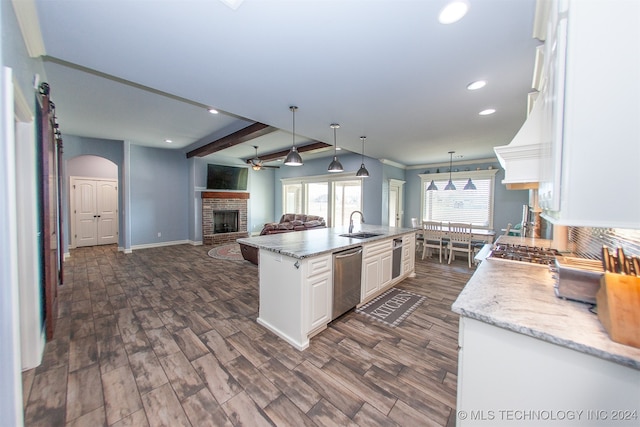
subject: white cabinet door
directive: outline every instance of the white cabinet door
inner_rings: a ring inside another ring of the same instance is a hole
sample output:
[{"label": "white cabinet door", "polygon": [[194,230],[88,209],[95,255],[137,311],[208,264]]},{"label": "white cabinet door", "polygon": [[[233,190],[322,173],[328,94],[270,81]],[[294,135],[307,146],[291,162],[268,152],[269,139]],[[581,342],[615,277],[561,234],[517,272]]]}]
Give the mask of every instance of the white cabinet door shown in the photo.
[{"label": "white cabinet door", "polygon": [[375,256],[369,257],[363,260],[363,268],[361,297],[361,301],[365,300],[376,293],[380,286],[381,268],[380,256],[376,255]]},{"label": "white cabinet door", "polygon": [[307,280],[307,285],[309,289],[309,295],[310,297],[308,315],[309,321],[309,333],[316,329],[323,327],[331,321],[332,299],[332,278],[331,271],[314,277]]},{"label": "white cabinet door", "polygon": [[389,285],[392,280],[392,252],[388,252],[390,253],[385,253],[380,256],[380,265],[381,269],[380,282],[379,289],[383,289],[385,287]]},{"label": "white cabinet door", "polygon": [[[558,59],[553,71],[560,72],[566,61],[564,85],[564,106],[560,124],[551,136],[562,140],[553,142],[560,152],[552,154],[550,161],[560,161],[560,176],[541,184],[539,197],[545,218],[556,224],[574,226],[607,227],[638,229],[640,225],[640,199],[637,195],[637,187],[640,182],[640,130],[638,123],[640,104],[637,99],[640,89],[640,1],[621,2],[614,7],[607,1],[571,1],[558,4],[568,6],[566,22],[566,56]],[[550,23],[562,21],[557,8],[551,10]],[[559,97],[547,110],[560,112]],[[547,37],[546,44],[554,41]]]},{"label": "white cabinet door", "polygon": [[361,302],[368,300],[384,287],[390,283],[392,279],[392,261],[393,239],[388,239],[369,243],[364,245],[363,250],[363,262],[362,279]]},{"label": "white cabinet door", "polygon": [[308,300],[304,302],[306,314],[304,314],[307,322],[306,333],[310,333],[316,329],[323,327],[331,321],[333,286],[332,255],[326,255],[307,259],[302,261],[305,276],[303,279],[303,286],[306,290],[303,294],[307,296]]}]

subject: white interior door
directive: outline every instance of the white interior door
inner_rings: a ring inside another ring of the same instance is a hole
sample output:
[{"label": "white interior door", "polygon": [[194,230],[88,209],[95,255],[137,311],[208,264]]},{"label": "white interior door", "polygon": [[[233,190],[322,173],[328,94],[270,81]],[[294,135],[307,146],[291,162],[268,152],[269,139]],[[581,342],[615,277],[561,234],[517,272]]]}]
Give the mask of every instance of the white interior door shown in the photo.
[{"label": "white interior door", "polygon": [[389,190],[389,226],[393,226],[393,227],[397,226],[398,219],[398,187],[391,186]]},{"label": "white interior door", "polygon": [[74,227],[73,234],[75,242],[75,247],[89,246],[118,243],[118,207],[117,180],[103,180],[72,178],[71,182],[74,198],[73,205]]},{"label": "white interior door", "polygon": [[101,245],[106,244],[118,243],[118,218],[117,214],[118,210],[117,181],[98,181],[96,184],[97,216],[98,214],[97,229],[97,244]]},{"label": "white interior door", "polygon": [[402,191],[405,181],[390,179],[389,182],[389,201],[388,205],[389,215],[388,225],[394,227],[401,227],[403,222],[403,216],[404,212],[403,207],[403,202]]}]

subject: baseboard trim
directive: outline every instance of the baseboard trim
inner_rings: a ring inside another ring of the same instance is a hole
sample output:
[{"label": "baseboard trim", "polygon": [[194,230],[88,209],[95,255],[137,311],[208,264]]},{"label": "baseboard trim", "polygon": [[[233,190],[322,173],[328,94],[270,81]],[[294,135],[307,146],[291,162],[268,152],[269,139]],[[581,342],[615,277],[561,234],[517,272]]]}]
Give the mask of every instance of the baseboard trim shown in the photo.
[{"label": "baseboard trim", "polygon": [[[131,245],[131,250],[135,250],[153,248],[168,246],[178,245],[185,244],[190,244],[190,240],[180,240],[178,241],[160,242],[156,243],[136,245]],[[127,253],[126,250],[125,253]]]}]

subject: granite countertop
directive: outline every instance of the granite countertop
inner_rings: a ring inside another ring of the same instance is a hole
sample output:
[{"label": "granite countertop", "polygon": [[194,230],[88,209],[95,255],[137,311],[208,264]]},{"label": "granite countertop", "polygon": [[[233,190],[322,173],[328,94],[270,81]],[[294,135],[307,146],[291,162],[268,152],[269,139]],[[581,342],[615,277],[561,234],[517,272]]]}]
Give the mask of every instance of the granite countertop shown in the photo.
[{"label": "granite countertop", "polygon": [[242,238],[235,240],[239,243],[300,259],[306,258],[359,246],[363,244],[408,234],[415,233],[416,229],[383,226],[377,225],[362,224],[354,227],[354,232],[362,231],[379,234],[380,235],[364,239],[345,237],[339,235],[348,233],[348,227],[320,228],[309,230]]},{"label": "granite countertop", "polygon": [[591,355],[635,369],[640,370],[640,349],[617,343],[611,340],[596,315],[589,311],[590,305],[566,300],[556,297],[553,289],[554,283],[549,270],[546,266],[494,259],[485,259],[480,265],[452,306],[452,310],[460,315],[480,321]]}]

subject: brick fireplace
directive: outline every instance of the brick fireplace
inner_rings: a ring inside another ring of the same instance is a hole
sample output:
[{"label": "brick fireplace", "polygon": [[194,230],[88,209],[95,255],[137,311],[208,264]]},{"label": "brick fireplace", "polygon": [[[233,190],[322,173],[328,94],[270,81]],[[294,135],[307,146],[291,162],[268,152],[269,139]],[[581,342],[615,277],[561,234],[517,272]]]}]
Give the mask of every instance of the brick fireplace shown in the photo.
[{"label": "brick fireplace", "polygon": [[201,193],[202,205],[202,232],[204,245],[215,245],[233,242],[238,238],[244,237],[248,237],[247,224],[247,204],[249,197],[249,193],[241,192],[222,192],[204,191]]}]

